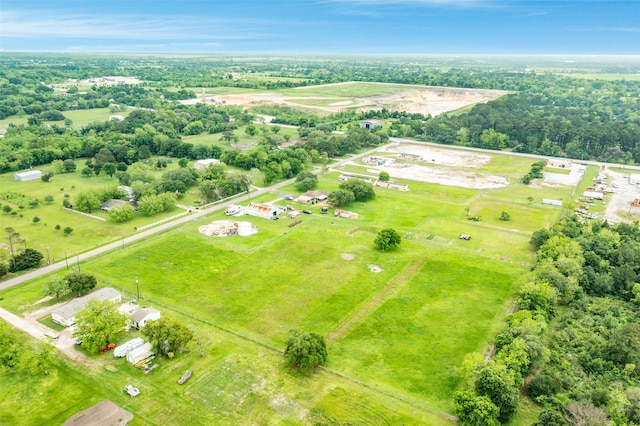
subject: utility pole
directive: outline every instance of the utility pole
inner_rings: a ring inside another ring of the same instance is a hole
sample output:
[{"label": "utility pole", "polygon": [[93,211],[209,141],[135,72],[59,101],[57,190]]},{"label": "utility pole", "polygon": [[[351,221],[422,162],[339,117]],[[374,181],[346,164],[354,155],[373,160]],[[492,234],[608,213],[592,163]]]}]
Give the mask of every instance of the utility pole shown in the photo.
[{"label": "utility pole", "polygon": [[136,277],[136,284],[137,300],[141,299],[140,298],[139,289],[139,281],[137,275]]}]

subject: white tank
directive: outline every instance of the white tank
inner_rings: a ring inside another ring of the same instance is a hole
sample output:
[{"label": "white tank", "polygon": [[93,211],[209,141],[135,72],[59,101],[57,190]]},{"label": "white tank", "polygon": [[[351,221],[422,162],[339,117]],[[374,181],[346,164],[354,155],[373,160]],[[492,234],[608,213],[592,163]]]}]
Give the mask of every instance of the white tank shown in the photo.
[{"label": "white tank", "polygon": [[252,232],[252,227],[250,222],[239,222],[238,225],[238,235],[241,236],[250,236]]}]

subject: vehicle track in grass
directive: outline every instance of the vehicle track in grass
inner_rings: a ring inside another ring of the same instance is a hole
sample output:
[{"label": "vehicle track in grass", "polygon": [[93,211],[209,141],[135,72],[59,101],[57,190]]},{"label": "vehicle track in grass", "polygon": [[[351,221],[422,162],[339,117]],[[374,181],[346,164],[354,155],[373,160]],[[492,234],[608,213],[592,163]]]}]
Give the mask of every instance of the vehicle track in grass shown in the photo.
[{"label": "vehicle track in grass", "polygon": [[405,267],[401,272],[394,277],[388,282],[387,286],[382,289],[369,298],[359,310],[345,321],[332,333],[327,337],[326,342],[331,343],[340,338],[345,336],[358,326],[362,321],[395,295],[424,264],[426,260],[426,257],[421,257]]}]

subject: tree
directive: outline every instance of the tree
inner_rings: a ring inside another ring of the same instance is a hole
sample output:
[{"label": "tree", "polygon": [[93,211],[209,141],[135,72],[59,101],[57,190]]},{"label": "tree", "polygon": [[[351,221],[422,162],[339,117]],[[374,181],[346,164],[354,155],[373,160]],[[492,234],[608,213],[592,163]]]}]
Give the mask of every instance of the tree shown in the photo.
[{"label": "tree", "polygon": [[178,161],[179,167],[182,168],[186,168],[188,164],[188,159],[186,158],[180,158]]},{"label": "tree", "polygon": [[375,198],[375,193],[373,187],[373,185],[362,180],[358,179],[350,179],[340,184],[339,188],[345,190],[353,192],[356,201],[367,201]]},{"label": "tree", "polygon": [[87,212],[92,212],[92,211],[100,208],[101,202],[96,192],[92,191],[78,194],[75,201],[75,208],[80,211]]},{"label": "tree", "polygon": [[249,136],[255,136],[257,132],[256,126],[252,124],[248,124],[245,128],[245,134],[247,134]]},{"label": "tree", "polygon": [[508,212],[504,211],[502,211],[500,216],[499,219],[499,220],[504,221],[510,221],[510,214]]},{"label": "tree", "polygon": [[16,333],[9,324],[3,321],[0,321],[0,367],[8,368],[11,372],[17,366],[20,360],[21,350]]},{"label": "tree", "polygon": [[54,279],[47,282],[45,286],[44,292],[46,295],[55,297],[57,302],[59,302],[62,295],[63,295],[70,290],[68,282],[64,279]]},{"label": "tree", "polygon": [[[20,235],[14,228],[8,227],[5,230],[7,234],[7,240],[9,244],[9,248],[12,261],[14,269],[16,266],[16,255],[15,253],[17,249],[15,246],[25,241]],[[9,207],[6,204],[5,207]]]},{"label": "tree", "polygon": [[83,346],[90,352],[95,352],[118,338],[123,332],[128,323],[128,319],[126,315],[118,311],[117,307],[112,301],[91,299],[84,308],[75,315],[76,323],[76,328],[72,335],[82,341]]},{"label": "tree", "polygon": [[296,188],[301,191],[306,191],[314,189],[318,183],[318,179],[315,174],[308,171],[302,171],[297,175],[296,180]]},{"label": "tree", "polygon": [[53,203],[54,199],[55,198],[51,195],[47,195],[42,199],[48,204],[49,204]]},{"label": "tree", "polygon": [[77,167],[75,161],[71,159],[66,159],[68,160],[64,160],[63,164],[66,172],[71,172],[75,171]]},{"label": "tree", "polygon": [[12,211],[12,207],[7,204],[6,203],[3,207],[2,205],[2,211],[8,214],[9,213]]},{"label": "tree", "polygon": [[48,375],[50,366],[51,366],[55,358],[55,348],[48,340],[35,340],[25,346],[21,355],[19,369],[31,375]]},{"label": "tree", "polygon": [[295,329],[291,329],[288,334],[284,355],[285,359],[291,366],[299,368],[304,371],[308,371],[319,365],[326,365],[328,355],[325,342],[323,337],[315,333],[307,333]]},{"label": "tree", "polygon": [[339,190],[333,192],[329,194],[328,199],[329,203],[335,207],[340,207],[345,206],[356,200],[353,192],[346,190],[339,189]]},{"label": "tree", "polygon": [[135,211],[131,205],[127,203],[115,206],[110,209],[108,213],[110,219],[117,223],[122,223],[131,220],[134,216]]},{"label": "tree", "polygon": [[77,296],[81,296],[83,292],[86,292],[96,287],[97,281],[94,275],[88,274],[76,271],[66,274],[64,279],[67,283],[70,290],[79,294]]},{"label": "tree", "polygon": [[190,329],[177,320],[172,318],[163,317],[155,321],[149,321],[141,330],[142,334],[153,344],[157,351],[167,355],[170,351],[174,353],[184,348],[188,342],[193,339],[193,334]]},{"label": "tree", "polygon": [[63,232],[65,236],[69,236],[73,231],[73,228],[68,226],[63,229]]},{"label": "tree", "polygon": [[503,423],[507,422],[513,415],[516,411],[519,400],[518,390],[513,382],[512,373],[508,372],[504,365],[494,363],[490,363],[481,370],[476,381],[475,388],[476,393],[481,396],[486,396],[498,407],[499,411],[498,420]]},{"label": "tree", "polygon": [[14,265],[10,269],[11,272],[15,272],[36,267],[39,267],[41,262],[43,258],[43,254],[34,249],[28,248],[21,253],[15,256],[14,261]]},{"label": "tree", "polygon": [[105,173],[106,174],[112,178],[116,171],[116,166],[115,164],[111,162],[108,162],[104,164],[103,169]]},{"label": "tree", "polygon": [[41,179],[44,182],[50,182],[51,179],[54,175],[54,173],[49,171],[42,174]]},{"label": "tree", "polygon": [[388,172],[385,171],[381,171],[379,174],[379,180],[384,182],[388,182],[390,180],[390,176]]},{"label": "tree", "polygon": [[390,228],[386,228],[388,229],[384,229],[378,233],[374,241],[375,247],[380,250],[384,251],[395,248],[399,246],[401,242],[401,236],[398,232]]},{"label": "tree", "polygon": [[34,216],[32,220],[33,223],[35,224],[39,222],[40,220],[41,219],[37,216]]},{"label": "tree", "polygon": [[499,410],[491,401],[488,397],[476,395],[473,391],[456,391],[453,396],[454,408],[456,414],[460,420],[460,424],[464,426],[499,426],[498,418]]}]

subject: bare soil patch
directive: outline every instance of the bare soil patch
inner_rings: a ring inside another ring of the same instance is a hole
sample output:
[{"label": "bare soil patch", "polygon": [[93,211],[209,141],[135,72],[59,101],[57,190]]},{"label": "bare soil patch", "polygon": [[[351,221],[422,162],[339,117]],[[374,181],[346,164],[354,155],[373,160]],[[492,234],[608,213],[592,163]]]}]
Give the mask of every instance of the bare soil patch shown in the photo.
[{"label": "bare soil patch", "polygon": [[350,261],[351,260],[355,259],[355,255],[347,253],[343,253],[341,256],[342,259]]},{"label": "bare soil patch", "polygon": [[635,199],[640,198],[640,187],[629,184],[628,179],[624,178],[624,174],[608,170],[604,173],[609,177],[608,182],[611,185],[616,185],[615,192],[611,194],[604,216],[607,221],[615,223],[628,221],[618,215],[621,212],[631,216],[632,221],[640,219],[640,207],[633,207],[632,204]]},{"label": "bare soil patch", "polygon": [[[193,104],[198,103],[238,105],[246,108],[262,104],[270,104],[325,111],[330,113],[343,111],[347,109],[354,109],[358,112],[385,108],[390,111],[402,111],[435,116],[445,112],[459,109],[466,106],[495,99],[507,93],[506,91],[475,89],[453,88],[429,86],[416,86],[416,90],[405,90],[390,94],[366,97],[345,97],[345,100],[336,100],[336,102],[329,102],[326,106],[314,105],[306,105],[295,101],[322,100],[336,99],[335,96],[286,96],[276,93],[258,93],[209,95],[180,102],[184,104]],[[358,84],[353,82],[341,83],[341,85]],[[309,86],[301,89],[313,87]]]}]

